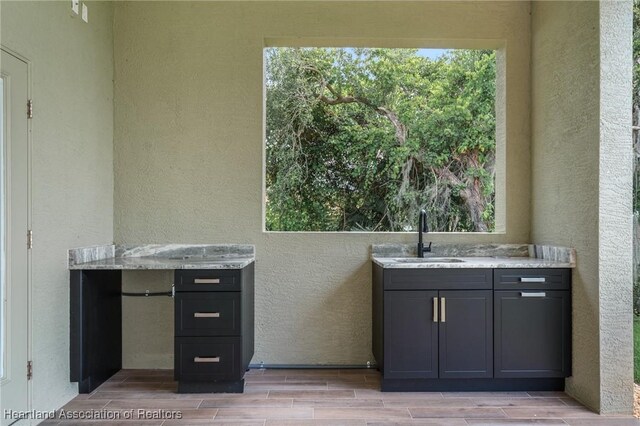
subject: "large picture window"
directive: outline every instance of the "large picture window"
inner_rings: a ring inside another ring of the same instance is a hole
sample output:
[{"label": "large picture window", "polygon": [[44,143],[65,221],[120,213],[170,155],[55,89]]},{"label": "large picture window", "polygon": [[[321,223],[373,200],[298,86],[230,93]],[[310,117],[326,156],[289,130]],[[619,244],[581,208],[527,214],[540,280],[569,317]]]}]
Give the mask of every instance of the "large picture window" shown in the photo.
[{"label": "large picture window", "polygon": [[271,47],[265,49],[266,126],[265,133],[266,188],[265,225],[266,231],[416,231],[420,209],[427,210],[429,230],[436,232],[491,232],[495,230],[496,87],[496,51],[459,49],[447,50],[372,48],[309,48]]}]

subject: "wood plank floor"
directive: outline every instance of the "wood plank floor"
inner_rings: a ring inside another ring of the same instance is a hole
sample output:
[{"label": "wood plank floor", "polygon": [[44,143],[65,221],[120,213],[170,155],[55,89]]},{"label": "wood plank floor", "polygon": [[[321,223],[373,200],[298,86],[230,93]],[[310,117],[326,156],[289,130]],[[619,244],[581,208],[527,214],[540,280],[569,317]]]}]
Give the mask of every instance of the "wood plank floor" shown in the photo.
[{"label": "wood plank floor", "polygon": [[[91,394],[80,395],[63,407],[67,415],[76,413],[98,413],[104,419],[58,419],[44,424],[116,424],[173,425],[206,424],[242,426],[311,425],[379,426],[388,425],[429,425],[433,426],[490,425],[621,425],[640,425],[640,421],[632,417],[614,416],[607,417],[596,415],[562,392],[528,392],[381,393],[379,389],[380,375],[376,370],[294,370],[269,369],[247,371],[245,394],[177,394],[172,370],[122,370]],[[173,412],[180,413],[180,419],[167,419]]]}]

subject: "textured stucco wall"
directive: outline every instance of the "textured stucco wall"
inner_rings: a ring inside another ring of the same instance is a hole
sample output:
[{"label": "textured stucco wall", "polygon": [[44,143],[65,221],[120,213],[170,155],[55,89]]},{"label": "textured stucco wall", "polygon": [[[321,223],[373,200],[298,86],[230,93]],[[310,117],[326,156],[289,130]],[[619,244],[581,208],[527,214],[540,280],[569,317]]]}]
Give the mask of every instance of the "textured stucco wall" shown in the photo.
[{"label": "textured stucco wall", "polygon": [[567,381],[568,391],[582,402],[602,412],[630,412],[632,391],[631,288],[631,164],[630,113],[631,19],[629,2],[533,2],[532,7],[532,75],[532,130],[532,240],[536,243],[549,243],[575,247],[578,254],[578,265],[573,275],[573,377]]},{"label": "textured stucco wall", "polygon": [[621,412],[631,413],[633,405],[633,337],[632,314],[633,249],[632,228],[632,195],[633,157],[630,128],[632,121],[632,1],[614,2],[600,2],[600,90],[599,231],[600,367],[601,411],[609,413]]},{"label": "textured stucco wall", "polygon": [[[506,107],[498,113],[506,115],[505,137],[506,233],[491,235],[432,235],[433,242],[527,242],[530,230],[529,85],[530,6],[527,2],[480,3],[434,2],[367,2],[193,2],[128,2],[115,5],[115,107],[115,238],[118,243],[206,242],[215,243],[247,243],[256,244],[256,362],[275,364],[362,364],[371,359],[370,324],[370,265],[367,261],[370,243],[415,241],[415,235],[355,233],[317,234],[264,233],[262,221],[263,115],[262,50],[266,42],[327,45],[334,43],[399,46],[421,43],[424,47],[506,46]],[[172,313],[166,300],[125,300],[124,319],[124,362],[127,367],[172,367]],[[170,274],[143,275],[125,274],[125,289],[164,288],[173,281]]]},{"label": "textured stucco wall", "polygon": [[19,2],[1,1],[1,20],[0,41],[2,45],[26,57],[31,63],[31,83],[34,112],[32,123],[32,222],[34,233],[34,247],[32,251],[32,359],[34,363],[34,375],[32,385],[33,409],[48,410],[60,407],[77,393],[77,385],[69,382],[69,276],[66,266],[68,248],[111,242],[113,238],[113,41],[112,34],[113,10],[112,4],[89,2],[89,24],[70,16],[70,2]]}]

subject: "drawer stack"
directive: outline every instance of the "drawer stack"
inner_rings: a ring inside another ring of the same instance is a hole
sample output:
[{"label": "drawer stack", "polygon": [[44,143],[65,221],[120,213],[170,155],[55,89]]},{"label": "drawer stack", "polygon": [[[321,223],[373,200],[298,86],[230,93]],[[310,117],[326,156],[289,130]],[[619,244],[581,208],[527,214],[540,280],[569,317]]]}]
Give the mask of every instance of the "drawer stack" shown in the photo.
[{"label": "drawer stack", "polygon": [[254,353],[254,262],[242,269],[179,270],[175,270],[175,378],[178,382],[178,393],[201,392],[244,392],[244,374]]}]

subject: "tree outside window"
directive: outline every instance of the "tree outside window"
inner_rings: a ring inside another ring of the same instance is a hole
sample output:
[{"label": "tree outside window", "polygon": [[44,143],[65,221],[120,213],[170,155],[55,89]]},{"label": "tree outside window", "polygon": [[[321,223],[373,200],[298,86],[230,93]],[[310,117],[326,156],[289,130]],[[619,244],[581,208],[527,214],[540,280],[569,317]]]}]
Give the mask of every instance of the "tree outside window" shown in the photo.
[{"label": "tree outside window", "polygon": [[426,209],[430,231],[446,232],[490,232],[494,230],[496,121],[495,115],[496,59],[494,50],[446,50],[439,58],[419,49],[360,48],[300,48],[275,47],[265,49],[266,123],[266,231],[416,231],[418,211]]}]

